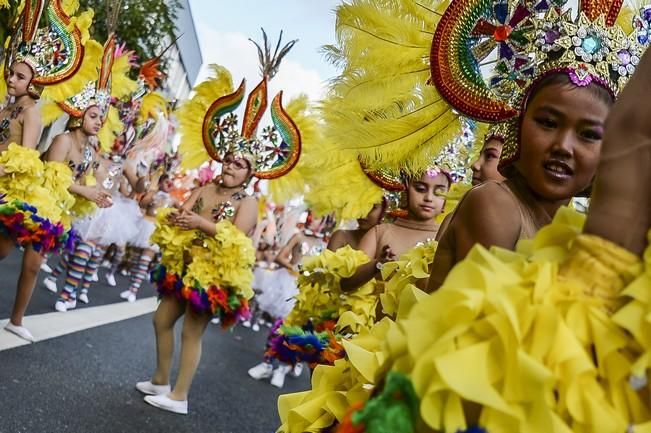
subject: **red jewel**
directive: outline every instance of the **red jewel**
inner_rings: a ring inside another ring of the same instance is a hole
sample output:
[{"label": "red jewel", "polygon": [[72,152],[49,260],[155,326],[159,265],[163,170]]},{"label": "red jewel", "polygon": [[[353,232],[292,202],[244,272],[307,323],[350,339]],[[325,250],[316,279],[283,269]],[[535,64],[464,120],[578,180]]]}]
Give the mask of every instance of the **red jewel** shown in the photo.
[{"label": "red jewel", "polygon": [[498,42],[503,42],[507,40],[513,30],[512,27],[507,24],[506,25],[502,25],[496,28],[493,35],[495,40]]}]

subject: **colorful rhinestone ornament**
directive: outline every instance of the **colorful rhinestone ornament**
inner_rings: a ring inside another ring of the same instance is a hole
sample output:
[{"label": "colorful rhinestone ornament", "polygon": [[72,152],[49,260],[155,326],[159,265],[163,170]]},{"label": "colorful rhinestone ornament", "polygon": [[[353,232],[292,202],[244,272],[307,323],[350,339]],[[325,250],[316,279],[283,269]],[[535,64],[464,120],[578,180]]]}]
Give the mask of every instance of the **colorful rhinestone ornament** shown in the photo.
[{"label": "colorful rhinestone ornament", "polygon": [[4,144],[9,138],[10,134],[10,129],[11,121],[17,119],[20,114],[23,110],[23,106],[16,106],[10,113],[8,117],[3,118],[0,122],[0,144]]},{"label": "colorful rhinestone ornament", "polygon": [[68,98],[64,101],[59,103],[60,107],[71,116],[72,123],[71,126],[81,126],[81,122],[86,111],[93,106],[97,106],[104,121],[106,120],[112,100],[111,91],[111,71],[115,58],[115,52],[116,48],[115,35],[111,35],[105,44],[102,59],[98,80],[88,82],[84,87],[81,92]]},{"label": "colorful rhinestone ornament", "polygon": [[436,28],[430,54],[432,81],[440,93],[459,113],[481,121],[510,123],[501,159],[502,166],[507,165],[518,158],[518,139],[517,134],[519,118],[525,107],[529,93],[542,78],[555,73],[566,73],[576,86],[587,86],[594,83],[604,86],[615,96],[621,91],[637,66],[650,38],[651,8],[645,5],[633,21],[634,30],[628,34],[615,23],[623,2],[605,2],[597,0],[581,1],[575,19],[564,0],[452,0]]},{"label": "colorful rhinestone ornament", "polygon": [[34,74],[28,90],[32,96],[39,97],[43,89],[42,86],[55,84],[66,80],[76,73],[81,64],[84,50],[81,41],[81,33],[77,27],[70,29],[71,19],[64,11],[60,0],[26,0],[9,43],[8,55],[5,60],[5,72],[14,62],[23,62],[30,66]]},{"label": "colorful rhinestone ornament", "polygon": [[[208,109],[203,122],[203,143],[209,155],[215,160],[221,162],[227,153],[248,160],[254,170],[254,176],[263,179],[274,179],[287,174],[298,162],[301,149],[301,138],[299,129],[282,106],[282,91],[275,96],[270,105],[270,113],[273,125],[263,128],[261,134],[257,134],[258,125],[268,106],[267,83],[276,73],[281,60],[293,46],[296,41],[292,41],[272,54],[270,48],[266,43],[264,49],[257,45],[262,64],[261,68],[263,75],[262,80],[249,94],[240,130],[238,117],[233,113],[243,101],[245,93],[245,84],[244,79],[236,91],[217,99]],[[263,38],[267,41],[266,33]]]}]

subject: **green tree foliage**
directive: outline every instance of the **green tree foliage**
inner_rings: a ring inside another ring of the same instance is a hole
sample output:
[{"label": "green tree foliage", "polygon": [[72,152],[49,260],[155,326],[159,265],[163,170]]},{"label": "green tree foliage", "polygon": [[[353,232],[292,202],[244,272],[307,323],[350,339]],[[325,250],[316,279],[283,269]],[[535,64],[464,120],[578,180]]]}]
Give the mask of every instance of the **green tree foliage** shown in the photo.
[{"label": "green tree foliage", "polygon": [[[4,60],[4,47],[6,39],[11,35],[13,22],[17,14],[18,6],[18,1],[9,0],[9,8],[0,8],[0,60]],[[2,65],[0,63],[0,68]]]},{"label": "green tree foliage", "polygon": [[[162,48],[161,43],[167,36],[173,40],[177,32],[175,22],[178,10],[182,7],[178,0],[122,0],[121,7],[115,30],[120,43],[124,42],[127,48],[136,52],[140,60],[147,60],[159,54]],[[95,17],[91,32],[92,38],[101,42],[105,41],[108,35],[106,0],[80,0],[81,9],[93,8]],[[166,65],[161,65],[163,69]]]}]

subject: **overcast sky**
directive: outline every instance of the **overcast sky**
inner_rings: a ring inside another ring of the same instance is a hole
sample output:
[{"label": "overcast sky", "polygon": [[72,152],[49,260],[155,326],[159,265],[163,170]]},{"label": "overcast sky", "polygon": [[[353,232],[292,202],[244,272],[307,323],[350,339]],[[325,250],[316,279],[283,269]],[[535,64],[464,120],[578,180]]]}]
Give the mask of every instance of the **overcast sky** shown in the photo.
[{"label": "overcast sky", "polygon": [[324,60],[319,47],[334,42],[334,15],[333,10],[340,1],[326,0],[190,0],[192,11],[201,45],[204,64],[198,80],[201,81],[207,77],[207,65],[213,63],[221,64],[231,71],[236,86],[242,78],[247,78],[247,90],[251,90],[260,80],[258,56],[255,47],[247,38],[262,41],[261,26],[265,29],[271,41],[275,45],[280,29],[284,31],[283,40],[299,39],[299,41],[283,62],[279,72],[270,84],[270,98],[280,90],[284,90],[286,97],[290,98],[301,93],[307,93],[311,99],[317,99],[323,94],[324,84],[326,80],[336,75],[335,69]]}]

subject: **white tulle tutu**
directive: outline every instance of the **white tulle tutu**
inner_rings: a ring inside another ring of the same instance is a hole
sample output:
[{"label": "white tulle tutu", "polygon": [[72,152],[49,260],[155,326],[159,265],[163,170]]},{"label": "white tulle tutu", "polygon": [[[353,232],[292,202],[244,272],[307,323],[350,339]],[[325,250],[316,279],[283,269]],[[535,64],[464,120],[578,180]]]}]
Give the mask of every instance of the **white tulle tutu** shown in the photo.
[{"label": "white tulle tutu", "polygon": [[83,240],[91,241],[103,246],[107,246],[113,244],[120,245],[124,245],[138,234],[137,222],[143,218],[139,207],[135,200],[129,199],[120,194],[116,194],[112,197],[113,203],[112,207],[98,209],[93,215],[83,218],[73,223],[73,228]]},{"label": "white tulle tutu", "polygon": [[139,248],[150,249],[158,251],[158,247],[156,244],[152,244],[150,241],[151,236],[155,229],[155,223],[144,217],[141,217],[137,223],[137,234],[130,240],[129,244],[135,247]]},{"label": "white tulle tutu", "polygon": [[[289,314],[295,303],[294,297],[299,293],[296,284],[297,277],[284,268],[274,270],[262,269],[263,272],[259,272],[261,281],[254,281],[254,288],[262,292],[255,298],[260,309],[266,312],[274,318],[283,318]],[[255,285],[261,285],[257,288]]]}]

